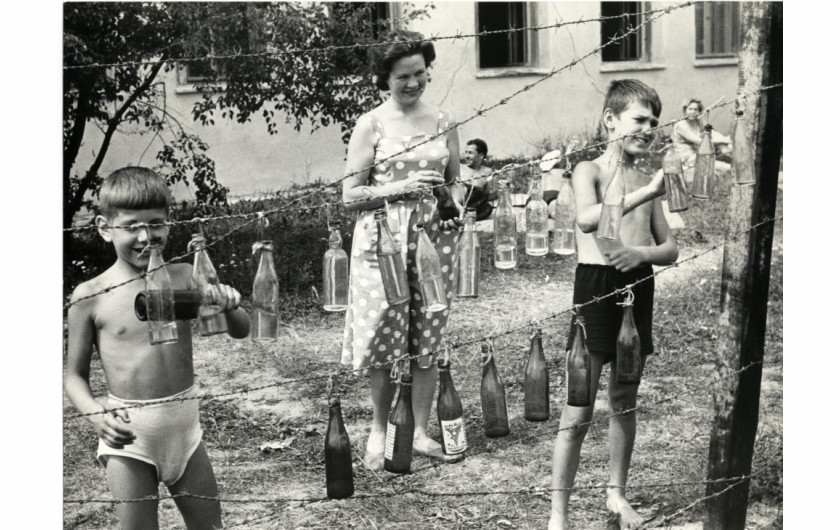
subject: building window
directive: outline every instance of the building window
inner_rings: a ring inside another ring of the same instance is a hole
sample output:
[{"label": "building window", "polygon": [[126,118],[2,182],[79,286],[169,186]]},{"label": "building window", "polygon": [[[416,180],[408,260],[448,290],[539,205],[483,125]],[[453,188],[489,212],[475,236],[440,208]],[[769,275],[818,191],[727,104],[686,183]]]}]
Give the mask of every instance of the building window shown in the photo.
[{"label": "building window", "polygon": [[641,27],[638,31],[625,35],[629,31],[643,23],[642,13],[647,3],[643,2],[601,2],[601,17],[619,17],[601,21],[601,44],[606,45],[612,38],[621,37],[618,41],[605,46],[601,52],[602,62],[639,61],[648,61],[650,57],[650,37],[651,33],[647,25]]},{"label": "building window", "polygon": [[[505,32],[483,36],[478,39],[479,68],[489,68],[527,66],[531,63],[530,58],[531,54],[528,31],[524,30]],[[527,11],[527,6],[525,2],[477,2],[477,24],[478,32],[514,29],[527,27],[528,20]]]},{"label": "building window", "polygon": [[696,49],[696,58],[732,57],[736,55],[739,44],[740,34],[740,7],[738,2],[703,2],[695,5]]}]

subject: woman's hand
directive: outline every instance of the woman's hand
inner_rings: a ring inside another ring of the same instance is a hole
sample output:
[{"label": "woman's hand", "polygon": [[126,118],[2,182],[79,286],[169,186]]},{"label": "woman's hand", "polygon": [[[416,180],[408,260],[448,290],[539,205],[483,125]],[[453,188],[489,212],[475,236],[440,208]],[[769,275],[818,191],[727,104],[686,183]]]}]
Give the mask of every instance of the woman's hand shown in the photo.
[{"label": "woman's hand", "polygon": [[432,170],[419,170],[414,175],[396,183],[402,187],[397,193],[410,194],[415,193],[443,183],[444,179],[440,172]]}]

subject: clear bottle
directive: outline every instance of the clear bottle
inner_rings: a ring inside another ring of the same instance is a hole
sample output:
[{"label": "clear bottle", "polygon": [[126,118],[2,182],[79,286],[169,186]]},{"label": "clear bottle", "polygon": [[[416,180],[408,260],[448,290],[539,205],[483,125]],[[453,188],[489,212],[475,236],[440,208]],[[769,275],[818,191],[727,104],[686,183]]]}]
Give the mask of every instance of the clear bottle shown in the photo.
[{"label": "clear bottle", "polygon": [[171,279],[164,263],[161,244],[150,244],[149,249],[149,261],[146,279],[146,293],[147,309],[150,344],[154,345],[172,343],[177,342],[179,338],[175,314],[174,298]]},{"label": "clear bottle", "polygon": [[481,344],[483,369],[480,391],[481,402],[485,435],[491,438],[506,436],[510,433],[507,407],[504,387],[496,368],[492,350],[488,344]]},{"label": "clear bottle", "polygon": [[513,209],[508,180],[499,180],[499,203],[494,212],[494,266],[499,269],[508,269],[515,268],[517,263],[516,240],[516,220]]},{"label": "clear bottle", "polygon": [[[174,310],[174,314],[175,320],[191,320],[198,317],[198,309],[202,299],[201,293],[196,290],[173,290]],[[148,319],[148,305],[146,291],[142,291],[136,295],[134,305],[135,314],[140,321],[146,322]]]},{"label": "clear bottle", "polygon": [[352,463],[352,447],[344,424],[340,405],[340,401],[336,396],[330,400],[329,419],[325,440],[325,455],[326,489],[328,498],[335,499],[348,498],[354,494],[354,481]]},{"label": "clear bottle", "polygon": [[475,208],[466,208],[465,223],[458,242],[458,282],[456,295],[461,298],[477,298],[480,280],[480,270],[481,250],[478,235],[475,230],[476,212]]},{"label": "clear bottle", "polygon": [[682,168],[682,162],[680,157],[673,146],[673,140],[669,138],[666,141],[666,150],[662,160],[662,164],[667,201],[670,212],[678,212],[687,210],[689,206],[687,188]]},{"label": "clear bottle", "polygon": [[192,234],[192,239],[188,246],[188,251],[194,251],[194,262],[192,278],[197,289],[201,294],[202,298],[199,308],[198,329],[200,336],[208,336],[228,332],[227,319],[219,300],[220,290],[218,276],[206,250],[206,240],[201,233]]},{"label": "clear bottle", "polygon": [[534,422],[546,421],[549,417],[549,387],[548,370],[542,346],[542,334],[540,328],[536,328],[532,331],[530,350],[530,356],[525,369],[524,388],[525,411],[524,416],[526,420]]},{"label": "clear bottle", "polygon": [[525,209],[526,231],[526,254],[533,256],[542,256],[548,254],[548,207],[543,198],[542,183],[542,177],[540,173],[535,173],[532,168],[528,168],[531,175],[531,183],[529,193],[529,200]]},{"label": "clear bottle", "polygon": [[700,145],[697,152],[695,160],[694,179],[691,193],[694,198],[700,200],[707,200],[711,197],[715,175],[715,150],[711,140],[712,125],[706,123]]},{"label": "clear bottle", "polygon": [[335,219],[329,223],[330,233],[328,243],[329,247],[324,256],[323,261],[323,310],[331,312],[346,311],[348,303],[349,267],[348,256],[342,248],[341,223]]},{"label": "clear bottle", "polygon": [[401,250],[390,231],[384,209],[380,209],[375,212],[374,218],[377,224],[377,257],[387,302],[391,305],[399,305],[409,300],[410,296],[406,268],[402,257]]},{"label": "clear bottle", "polygon": [[272,340],[277,339],[279,302],[279,287],[275,269],[273,255],[274,245],[269,239],[255,245],[256,250],[260,252],[260,259],[253,286],[252,299],[255,316],[252,320],[251,337],[257,340]]},{"label": "clear bottle", "polygon": [[439,359],[437,362],[440,382],[437,403],[437,414],[443,443],[442,447],[444,454],[450,455],[464,453],[467,448],[467,441],[463,417],[463,411],[461,402],[453,383],[450,371],[450,362],[446,359]]},{"label": "clear bottle", "polygon": [[567,358],[567,402],[568,406],[584,407],[590,405],[590,384],[591,380],[590,355],[586,344],[585,329],[585,320],[582,315],[578,315],[575,320],[573,344]]},{"label": "clear bottle", "polygon": [[617,381],[621,384],[639,384],[642,372],[640,338],[635,323],[633,313],[633,296],[631,290],[627,295],[624,302],[619,303],[623,308],[623,317],[616,344],[616,361]]},{"label": "clear bottle", "polygon": [[396,403],[388,418],[386,434],[384,470],[394,473],[406,473],[410,471],[413,449],[414,427],[414,421],[411,392],[412,378],[411,374],[402,374]]},{"label": "clear bottle", "polygon": [[434,246],[426,233],[422,223],[417,223],[417,244],[416,257],[417,271],[423,305],[426,312],[438,312],[447,308],[447,297],[438,254]]},{"label": "clear bottle", "polygon": [[732,134],[732,166],[737,184],[742,185],[749,185],[756,183],[755,174],[755,164],[752,145],[747,133],[745,120],[743,119],[744,111],[740,109],[735,110],[736,117]]},{"label": "clear bottle", "polygon": [[625,197],[625,171],[624,160],[622,157],[618,162],[617,166],[604,192],[600,218],[596,236],[601,239],[615,240],[619,237]]},{"label": "clear bottle", "polygon": [[560,255],[570,255],[575,253],[575,235],[576,213],[573,193],[571,182],[572,173],[568,170],[564,171],[561,183],[555,203],[554,226],[552,244],[552,253]]}]

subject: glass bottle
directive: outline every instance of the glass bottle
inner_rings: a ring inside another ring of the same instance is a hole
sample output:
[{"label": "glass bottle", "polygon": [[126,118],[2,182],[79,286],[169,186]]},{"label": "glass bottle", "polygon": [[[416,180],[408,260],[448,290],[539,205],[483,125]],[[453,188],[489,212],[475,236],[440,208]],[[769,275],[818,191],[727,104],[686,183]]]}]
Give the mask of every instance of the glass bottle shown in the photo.
[{"label": "glass bottle", "polygon": [[450,362],[446,359],[439,359],[437,362],[440,382],[437,403],[437,414],[443,443],[442,447],[444,454],[450,455],[463,453],[467,448],[467,442],[461,401],[454,386],[450,372]]},{"label": "glass bottle", "polygon": [[683,175],[681,158],[674,148],[672,139],[668,138],[666,141],[666,150],[662,160],[662,167],[664,175],[664,181],[666,192],[666,197],[670,212],[678,212],[687,210],[689,206],[686,182]]},{"label": "glass bottle", "polygon": [[530,356],[526,366],[524,387],[525,411],[524,416],[527,421],[540,422],[547,420],[549,416],[549,387],[548,370],[543,351],[541,329],[537,328],[533,331],[531,338]]},{"label": "glass bottle", "polygon": [[499,203],[494,212],[494,264],[497,269],[510,269],[516,267],[517,262],[516,243],[516,219],[513,211],[512,202],[507,180],[501,179],[499,183]]},{"label": "glass bottle", "polygon": [[533,256],[542,256],[548,254],[548,207],[543,198],[542,185],[542,176],[538,173],[534,174],[533,169],[529,168],[531,174],[531,186],[529,192],[529,201],[525,208],[526,234],[526,254]]},{"label": "glass bottle", "polygon": [[412,382],[412,374],[402,374],[400,379],[399,390],[396,403],[388,418],[384,458],[384,470],[394,473],[409,473],[413,450],[414,428],[414,418],[412,408],[411,386]]},{"label": "glass bottle", "polygon": [[584,407],[590,405],[590,384],[591,380],[590,355],[586,344],[585,327],[585,319],[582,315],[578,315],[575,320],[573,345],[567,356],[567,402],[568,406]]},{"label": "glass bottle", "polygon": [[260,252],[259,264],[253,285],[252,300],[255,315],[251,329],[252,338],[259,340],[273,340],[277,338],[279,301],[279,287],[274,264],[273,255],[274,245],[269,239],[255,245],[256,250]]},{"label": "glass bottle", "polygon": [[475,230],[476,212],[475,208],[466,208],[465,223],[458,244],[458,283],[456,295],[462,298],[477,298],[480,279],[480,270],[481,250],[478,235]]},{"label": "glass bottle", "polygon": [[417,223],[417,244],[416,257],[417,271],[423,305],[426,312],[438,312],[447,308],[447,298],[438,253],[425,231],[423,223]]},{"label": "glass bottle", "polygon": [[492,351],[488,344],[481,344],[483,369],[480,391],[481,402],[485,434],[487,437],[494,438],[508,435],[510,431],[509,427],[507,407],[504,387],[496,368]]},{"label": "glass bottle", "polygon": [[575,233],[576,213],[573,192],[571,182],[572,172],[567,170],[563,174],[561,183],[555,203],[554,226],[552,244],[552,250],[554,254],[563,255],[570,255],[575,253]]},{"label": "glass bottle", "polygon": [[164,264],[161,245],[152,243],[149,247],[149,261],[146,279],[146,293],[147,309],[150,344],[154,345],[172,343],[177,342],[179,338],[174,308],[174,298],[171,279]]},{"label": "glass bottle", "polygon": [[347,254],[342,248],[341,223],[335,219],[329,223],[330,233],[328,243],[329,247],[323,258],[323,307],[325,311],[333,312],[346,311],[348,302],[349,270],[349,263]]},{"label": "glass bottle", "polygon": [[623,157],[618,162],[617,166],[604,192],[600,218],[596,236],[601,239],[615,240],[619,237],[621,221],[622,220],[625,196],[625,170]]},{"label": "glass bottle", "polygon": [[700,200],[706,200],[710,198],[714,181],[715,159],[715,150],[711,140],[712,125],[706,123],[700,145],[696,154],[695,163],[694,179],[691,193],[694,198]]},{"label": "glass bottle", "polygon": [[325,440],[325,459],[327,496],[332,499],[341,499],[351,497],[354,492],[354,486],[352,462],[352,447],[342,417],[340,401],[336,396],[330,400],[329,413],[329,420]]},{"label": "glass bottle", "polygon": [[[191,320],[198,317],[198,309],[202,299],[201,294],[195,290],[173,290],[174,312],[175,320]],[[134,305],[135,314],[139,320],[144,322],[148,320],[148,309],[146,292],[142,291],[136,295]]]},{"label": "glass bottle", "polygon": [[642,367],[641,365],[640,340],[633,316],[633,295],[631,290],[627,295],[624,302],[619,303],[623,308],[623,317],[616,344],[616,359],[617,381],[622,384],[640,384]]},{"label": "glass bottle", "polygon": [[218,299],[220,292],[218,276],[206,250],[206,240],[201,233],[192,234],[192,239],[188,246],[188,251],[194,251],[194,263],[192,277],[194,283],[202,298],[199,308],[198,331],[201,336],[208,336],[226,332],[228,328],[226,316]]},{"label": "glass bottle", "polygon": [[756,182],[755,175],[755,165],[753,153],[752,144],[746,130],[746,124],[743,118],[744,112],[741,108],[735,111],[736,117],[732,134],[732,166],[737,184],[742,185],[754,184]]},{"label": "glass bottle", "polygon": [[390,305],[398,305],[409,300],[410,296],[406,269],[399,246],[389,230],[385,209],[377,209],[374,218],[377,224],[377,257],[386,298]]}]

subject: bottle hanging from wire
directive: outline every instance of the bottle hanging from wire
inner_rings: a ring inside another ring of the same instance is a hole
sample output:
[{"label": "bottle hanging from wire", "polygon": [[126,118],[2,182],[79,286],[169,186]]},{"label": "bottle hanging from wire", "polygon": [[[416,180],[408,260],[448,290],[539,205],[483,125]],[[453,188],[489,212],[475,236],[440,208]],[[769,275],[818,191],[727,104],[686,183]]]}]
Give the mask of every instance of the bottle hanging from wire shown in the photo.
[{"label": "bottle hanging from wire", "polygon": [[154,345],[178,342],[179,337],[175,315],[174,298],[171,279],[164,263],[161,245],[157,244],[150,244],[148,248],[149,258],[146,280],[146,298],[150,344]]},{"label": "bottle hanging from wire", "polygon": [[617,304],[623,306],[622,322],[616,342],[616,361],[617,381],[621,384],[640,384],[642,368],[640,338],[634,321],[633,308],[634,295],[632,291],[628,290],[625,300]]},{"label": "bottle hanging from wire", "polygon": [[328,243],[329,247],[323,258],[323,309],[330,312],[346,311],[348,302],[349,268],[348,256],[342,247],[341,225],[339,220],[332,220],[329,224],[330,233]]},{"label": "bottle hanging from wire", "polygon": [[388,226],[387,215],[384,209],[378,209],[373,216],[377,224],[377,257],[382,278],[386,299],[389,305],[399,305],[409,300],[410,296],[406,269],[400,248],[390,231]]},{"label": "bottle hanging from wire", "polygon": [[733,127],[732,138],[732,166],[737,184],[742,185],[746,185],[755,184],[756,180],[755,175],[755,163],[751,141],[747,133],[743,109],[740,108],[735,111],[736,117]]},{"label": "bottle hanging from wire", "polygon": [[694,198],[700,200],[707,200],[711,197],[715,175],[715,150],[711,140],[712,125],[706,123],[700,145],[697,152],[695,160],[694,179],[691,193]]},{"label": "bottle hanging from wire", "polygon": [[442,447],[444,454],[451,455],[463,453],[467,448],[467,441],[463,417],[462,405],[451,376],[450,365],[447,346],[447,355],[437,361],[439,376],[439,389],[437,403],[437,414],[443,443]]},{"label": "bottle hanging from wire", "polygon": [[506,436],[510,432],[507,407],[504,387],[496,368],[492,350],[489,344],[485,343],[481,345],[482,357],[482,377],[480,389],[480,393],[485,435],[491,438]]},{"label": "bottle hanging from wire", "polygon": [[584,407],[590,405],[591,359],[586,343],[585,318],[578,314],[575,318],[574,337],[572,347],[567,356],[567,402],[568,406]]},{"label": "bottle hanging from wire", "polygon": [[226,316],[223,311],[223,307],[220,303],[220,284],[218,276],[206,249],[206,240],[202,233],[192,234],[192,239],[188,245],[188,251],[194,251],[194,261],[192,278],[197,289],[201,294],[202,298],[199,308],[198,329],[200,336],[208,336],[227,332],[228,328]]},{"label": "bottle hanging from wire", "polygon": [[565,170],[563,174],[559,191],[554,203],[554,225],[552,243],[552,253],[559,255],[570,255],[575,253],[575,236],[576,214],[573,192],[571,184],[571,179],[572,175],[571,171]]},{"label": "bottle hanging from wire", "polygon": [[524,388],[525,411],[524,416],[526,420],[534,422],[546,421],[549,417],[549,385],[548,370],[543,350],[541,329],[535,326],[531,334],[530,355],[525,369]]},{"label": "bottle hanging from wire", "polygon": [[254,251],[260,253],[260,259],[253,286],[252,299],[255,316],[251,330],[253,338],[257,340],[272,340],[277,339],[279,302],[279,286],[274,264],[273,254],[274,246],[270,239],[254,244]]},{"label": "bottle hanging from wire", "polygon": [[526,233],[526,254],[533,256],[542,256],[548,254],[548,208],[547,204],[543,198],[542,183],[542,177],[540,173],[534,171],[530,166],[528,170],[531,174],[531,180],[529,194],[530,197],[525,209]]},{"label": "bottle hanging from wire", "polygon": [[386,434],[384,470],[394,473],[408,473],[410,469],[413,450],[414,428],[414,419],[412,407],[412,397],[411,392],[412,378],[411,374],[403,373],[400,379],[399,389],[396,403],[388,418]]},{"label": "bottle hanging from wire", "polygon": [[623,157],[618,160],[617,166],[604,192],[600,218],[596,236],[601,239],[615,240],[619,237],[621,222],[623,216],[623,212],[625,197],[625,173],[624,160]]},{"label": "bottle hanging from wire", "polygon": [[352,447],[343,420],[339,397],[334,397],[330,399],[329,414],[329,420],[325,440],[325,463],[327,496],[332,499],[341,499],[351,497],[354,492],[354,481],[352,463]]},{"label": "bottle hanging from wire", "polygon": [[447,308],[447,297],[438,253],[425,231],[423,223],[418,223],[416,227],[417,231],[417,243],[416,258],[417,272],[423,304],[426,312],[438,312]]},{"label": "bottle hanging from wire", "polygon": [[494,228],[494,266],[499,269],[508,269],[515,268],[517,263],[516,240],[516,219],[513,210],[508,180],[502,179],[499,183],[499,203],[494,212],[493,222]]},{"label": "bottle hanging from wire", "polygon": [[461,298],[476,298],[478,294],[480,278],[480,270],[481,250],[478,235],[475,230],[476,212],[475,208],[466,208],[465,224],[462,229],[458,243],[458,282],[456,295]]},{"label": "bottle hanging from wire", "polygon": [[662,164],[667,201],[670,212],[679,212],[687,210],[689,207],[687,189],[682,169],[682,162],[680,157],[673,146],[673,140],[669,138],[666,141],[666,150],[662,160]]},{"label": "bottle hanging from wire", "polygon": [[[201,293],[196,290],[173,290],[174,312],[174,316],[175,320],[190,320],[198,318],[198,309],[202,299]],[[135,314],[139,321],[148,322],[148,309],[147,294],[144,290],[136,294],[134,305]]]}]

